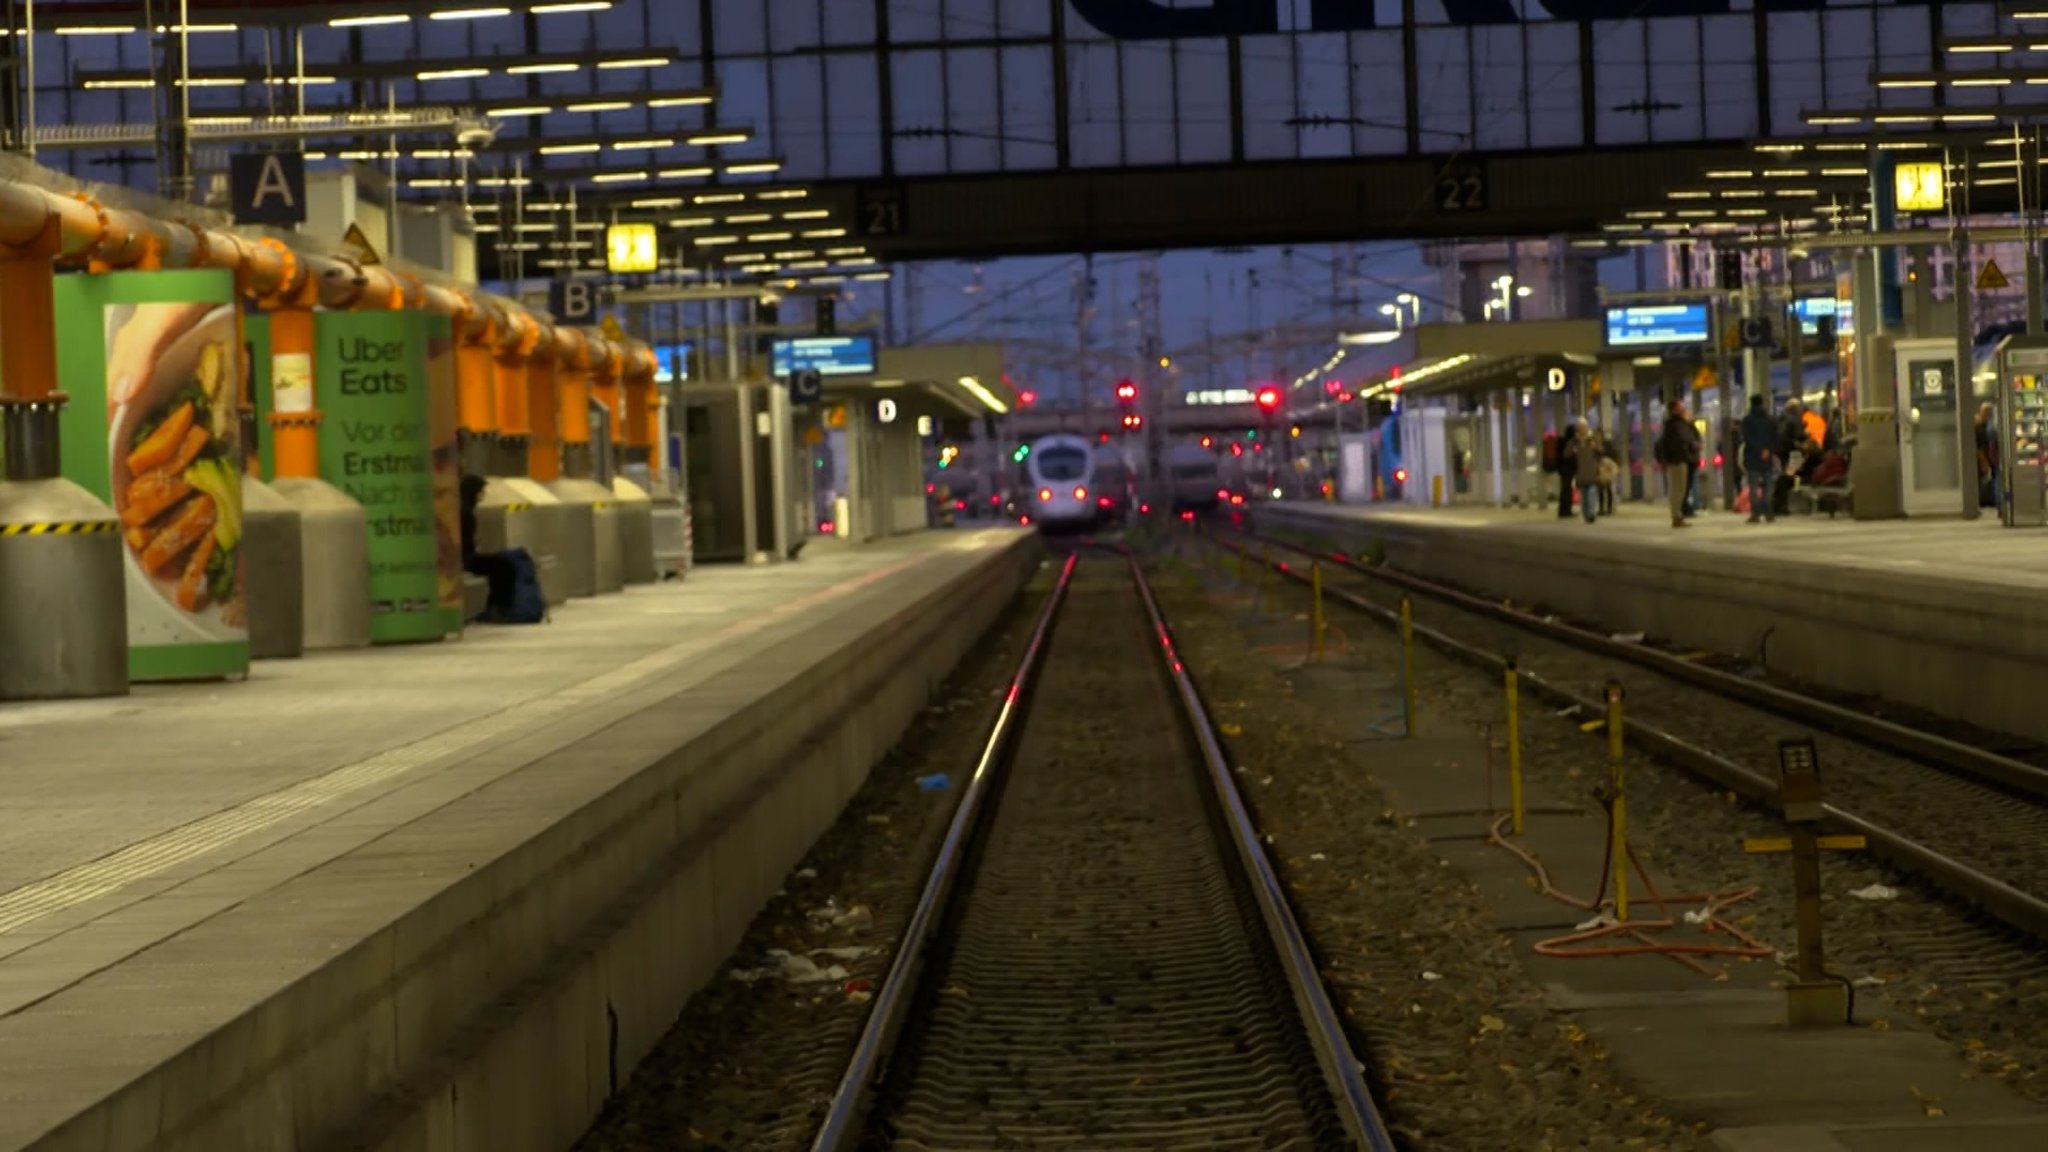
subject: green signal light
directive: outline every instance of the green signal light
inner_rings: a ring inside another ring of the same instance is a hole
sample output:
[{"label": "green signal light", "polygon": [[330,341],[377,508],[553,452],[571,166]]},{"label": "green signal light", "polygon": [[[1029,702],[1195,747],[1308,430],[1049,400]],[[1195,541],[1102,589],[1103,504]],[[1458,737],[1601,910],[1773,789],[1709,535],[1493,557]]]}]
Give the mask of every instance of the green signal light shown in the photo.
[{"label": "green signal light", "polygon": [[1247,431],[1246,438],[1249,441],[1256,441],[1258,434],[1256,429],[1251,429]]}]

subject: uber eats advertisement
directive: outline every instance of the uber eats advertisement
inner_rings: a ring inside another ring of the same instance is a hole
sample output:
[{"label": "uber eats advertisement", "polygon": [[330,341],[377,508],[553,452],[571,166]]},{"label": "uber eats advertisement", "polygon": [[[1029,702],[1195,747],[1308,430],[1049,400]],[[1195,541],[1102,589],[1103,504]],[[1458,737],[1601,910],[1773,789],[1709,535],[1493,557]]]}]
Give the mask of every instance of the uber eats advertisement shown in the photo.
[{"label": "uber eats advertisement", "polygon": [[242,535],[239,354],[232,279],[224,270],[61,276],[55,289],[60,387],[72,397],[61,424],[65,475],[111,505],[119,519],[126,576],[130,677],[139,681],[213,678],[246,674],[249,668]]},{"label": "uber eats advertisement", "polygon": [[315,315],[315,402],[323,417],[319,434],[321,476],[360,503],[367,513],[372,643],[438,641],[443,636],[434,480],[430,454],[431,397],[424,318],[410,313],[322,312]]}]

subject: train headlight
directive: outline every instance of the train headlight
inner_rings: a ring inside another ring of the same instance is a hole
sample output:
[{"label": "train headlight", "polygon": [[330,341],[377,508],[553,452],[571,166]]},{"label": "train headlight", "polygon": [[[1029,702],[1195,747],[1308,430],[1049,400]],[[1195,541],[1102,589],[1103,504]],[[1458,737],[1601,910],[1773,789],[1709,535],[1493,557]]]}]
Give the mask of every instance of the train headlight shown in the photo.
[{"label": "train headlight", "polygon": [[1074,490],[1074,498],[1078,501],[1085,501],[1088,494],[1085,487],[1076,487]]},{"label": "train headlight", "polygon": [[1052,491],[1048,488],[1041,488],[1038,493],[1038,499],[1042,502],[1049,502],[1052,498]]}]

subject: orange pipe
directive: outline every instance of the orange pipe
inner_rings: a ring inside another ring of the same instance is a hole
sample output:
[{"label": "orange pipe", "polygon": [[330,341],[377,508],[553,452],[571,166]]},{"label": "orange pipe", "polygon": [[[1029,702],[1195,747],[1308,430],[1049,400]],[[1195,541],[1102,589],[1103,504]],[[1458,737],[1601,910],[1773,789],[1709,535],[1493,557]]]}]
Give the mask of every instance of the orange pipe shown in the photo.
[{"label": "orange pipe", "polygon": [[526,371],[528,410],[532,425],[528,446],[528,471],[532,479],[543,483],[559,480],[561,476],[561,452],[558,398],[560,365],[557,348],[551,343],[537,349],[534,357],[529,363]]},{"label": "orange pipe", "polygon": [[620,347],[597,333],[587,331],[584,335],[588,346],[591,365],[591,396],[608,412],[613,442],[617,442],[622,437],[624,419],[621,381],[623,364]]},{"label": "orange pipe", "polygon": [[524,311],[508,312],[494,351],[493,373],[496,395],[496,409],[500,433],[508,437],[525,437],[531,435],[531,376],[539,371],[534,359],[541,337],[540,326]]},{"label": "orange pipe", "polygon": [[591,344],[579,331],[563,328],[556,330],[557,344],[558,430],[563,445],[580,445],[589,443],[589,425],[587,410],[592,380]]},{"label": "orange pipe", "polygon": [[658,365],[651,347],[635,342],[629,346],[629,368],[626,378],[625,442],[632,446],[652,449],[655,445],[655,413],[659,398],[654,381]]}]

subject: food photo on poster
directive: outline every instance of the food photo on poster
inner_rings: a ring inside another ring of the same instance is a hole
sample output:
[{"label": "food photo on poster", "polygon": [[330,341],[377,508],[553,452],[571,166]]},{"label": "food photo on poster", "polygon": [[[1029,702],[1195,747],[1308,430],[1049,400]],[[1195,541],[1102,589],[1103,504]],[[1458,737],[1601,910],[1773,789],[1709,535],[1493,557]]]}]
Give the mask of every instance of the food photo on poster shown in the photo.
[{"label": "food photo on poster", "polygon": [[130,573],[131,630],[141,644],[241,640],[245,634],[243,583],[238,359],[232,306],[195,306],[186,302],[109,305],[106,316],[110,492],[121,526]]}]

